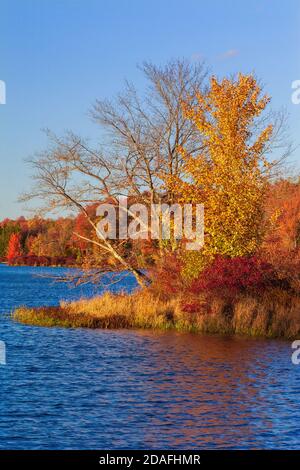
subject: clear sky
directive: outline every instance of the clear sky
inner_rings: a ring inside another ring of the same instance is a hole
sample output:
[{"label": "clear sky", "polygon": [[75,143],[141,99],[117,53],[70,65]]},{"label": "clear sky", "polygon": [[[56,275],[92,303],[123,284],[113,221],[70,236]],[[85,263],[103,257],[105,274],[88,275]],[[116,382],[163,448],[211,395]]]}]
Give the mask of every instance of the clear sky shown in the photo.
[{"label": "clear sky", "polygon": [[[101,0],[0,0],[0,80],[5,81],[7,89],[7,103],[0,106],[0,219],[6,217],[15,218],[25,211],[16,202],[19,193],[30,185],[27,168],[23,159],[45,146],[46,140],[40,129],[47,127],[58,133],[71,129],[86,136],[96,137],[99,131],[95,125],[88,120],[87,111],[96,98],[111,97],[122,88],[123,80],[127,78],[142,87],[143,83],[136,65],[145,60],[160,64],[177,57],[185,57],[195,61],[205,59],[212,71],[219,76],[239,72],[256,72],[273,98],[273,107],[285,107],[290,115],[290,128],[295,144],[300,144],[299,129],[300,107],[291,103],[291,82],[300,78],[300,0]],[[293,159],[300,167],[300,151],[296,150]]]}]

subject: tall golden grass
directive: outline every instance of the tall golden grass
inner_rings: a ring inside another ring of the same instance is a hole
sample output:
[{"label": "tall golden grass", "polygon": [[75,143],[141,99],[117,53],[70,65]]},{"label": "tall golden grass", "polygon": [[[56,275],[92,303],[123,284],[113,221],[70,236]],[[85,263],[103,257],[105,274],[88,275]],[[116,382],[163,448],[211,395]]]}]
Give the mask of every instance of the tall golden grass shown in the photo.
[{"label": "tall golden grass", "polygon": [[21,307],[15,310],[13,317],[16,321],[31,325],[46,326],[80,327],[113,329],[130,328],[175,329],[181,331],[186,331],[213,334],[231,334],[254,336],[288,338],[300,337],[300,297],[278,288],[273,288],[260,295],[240,295],[229,305],[221,298],[215,298],[206,310],[204,301],[201,311],[194,313],[184,312],[181,308],[182,301],[179,296],[169,300],[161,300],[149,290],[145,289],[130,294],[118,293],[120,294],[106,293],[101,296],[72,302],[62,302],[59,307],[53,307],[31,308]]}]

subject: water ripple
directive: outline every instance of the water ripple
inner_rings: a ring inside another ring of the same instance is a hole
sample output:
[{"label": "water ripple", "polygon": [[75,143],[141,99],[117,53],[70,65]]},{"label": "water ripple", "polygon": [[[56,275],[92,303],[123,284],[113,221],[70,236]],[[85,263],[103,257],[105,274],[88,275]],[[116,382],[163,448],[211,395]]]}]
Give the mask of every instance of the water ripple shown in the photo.
[{"label": "water ripple", "polygon": [[189,334],[140,331],[111,331],[28,327],[16,324],[5,314],[18,305],[57,304],[60,297],[74,298],[95,293],[86,289],[72,291],[61,285],[51,285],[48,279],[32,277],[37,270],[30,268],[11,268],[0,266],[1,311],[0,338],[7,344],[7,365],[0,367],[1,381],[0,424],[0,449],[91,449],[95,448],[122,449],[140,448],[189,449],[215,448],[234,449],[276,448],[297,449],[300,442],[300,415],[299,411],[300,367],[292,366],[290,344],[286,342],[231,338],[205,337]]}]

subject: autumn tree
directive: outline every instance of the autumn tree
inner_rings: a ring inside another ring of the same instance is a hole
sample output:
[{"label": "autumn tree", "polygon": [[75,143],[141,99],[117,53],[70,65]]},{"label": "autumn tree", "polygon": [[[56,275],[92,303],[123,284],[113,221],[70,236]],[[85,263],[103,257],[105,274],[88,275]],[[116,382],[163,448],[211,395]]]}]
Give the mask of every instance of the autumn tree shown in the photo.
[{"label": "autumn tree", "polygon": [[15,259],[23,254],[23,251],[21,243],[21,234],[19,233],[13,233],[10,238],[7,251],[7,259],[9,264],[13,263],[14,259]]},{"label": "autumn tree", "polygon": [[7,252],[8,244],[12,234],[20,232],[20,227],[15,221],[8,219],[4,219],[0,224],[0,258],[4,258],[7,256]]},{"label": "autumn tree", "polygon": [[103,142],[106,152],[115,160],[116,164],[118,191],[122,190],[140,198],[145,203],[153,202],[158,203],[164,198],[169,203],[172,199],[172,195],[165,186],[162,176],[167,175],[178,176],[182,174],[183,164],[182,154],[179,150],[180,146],[184,146],[191,155],[195,155],[201,148],[201,139],[191,120],[187,117],[182,108],[181,103],[189,97],[190,103],[196,103],[197,94],[202,92],[205,87],[207,70],[203,63],[192,64],[183,59],[170,61],[164,66],[160,67],[148,62],[143,63],[140,68],[146,80],[146,92],[141,95],[133,84],[126,82],[125,89],[113,100],[97,100],[91,111],[92,118],[103,130],[107,138]]},{"label": "autumn tree", "polygon": [[[93,120],[101,126],[102,141],[100,148],[93,148],[89,142],[79,136],[69,133],[60,139],[49,132],[49,148],[42,152],[30,161],[34,173],[33,178],[35,183],[32,191],[24,197],[26,201],[36,197],[43,201],[45,209],[50,211],[69,210],[83,214],[92,229],[93,235],[88,237],[78,233],[79,238],[116,261],[110,270],[123,269],[134,274],[139,284],[144,285],[149,281],[146,274],[139,267],[139,261],[133,250],[130,260],[124,254],[125,239],[117,242],[99,237],[97,231],[97,220],[87,210],[87,206],[109,199],[116,203],[119,196],[133,196],[146,205],[159,201],[171,202],[173,194],[164,185],[163,174],[181,176],[183,161],[179,147],[184,145],[192,156],[201,149],[201,141],[192,122],[182,110],[181,101],[185,99],[196,100],[196,93],[203,89],[206,71],[202,64],[191,64],[184,60],[171,61],[164,67],[159,67],[146,63],[141,67],[148,85],[144,94],[140,94],[132,85],[127,83],[124,92],[119,94],[114,101],[98,100],[91,112]],[[103,271],[98,270],[99,278],[106,271],[107,265]]]},{"label": "autumn tree", "polygon": [[267,230],[261,248],[261,256],[270,262],[275,266],[280,277],[284,279],[290,279],[298,289],[300,285],[300,181],[295,179],[280,179],[269,185],[265,206],[265,212],[269,222]]},{"label": "autumn tree", "polygon": [[[196,272],[198,260],[200,265],[204,255],[208,261],[218,255],[233,257],[249,255],[255,252],[261,241],[263,223],[263,205],[270,172],[272,166],[266,156],[274,130],[272,123],[260,127],[258,120],[270,101],[269,97],[262,94],[261,88],[254,77],[240,74],[236,79],[224,79],[220,81],[213,77],[210,82],[210,86],[206,93],[198,93],[196,105],[187,100],[182,103],[185,116],[192,122],[198,131],[202,149],[197,155],[192,155],[184,145],[179,148],[184,161],[184,177],[166,177],[168,188],[179,194],[182,202],[203,203],[205,208],[205,243],[201,254],[190,254]],[[264,120],[259,123],[266,124]]]},{"label": "autumn tree", "polygon": [[300,181],[295,181],[288,179],[281,179],[269,185],[265,208],[266,214],[273,219],[265,238],[265,250],[271,251],[270,248],[276,251],[292,251],[300,247]]}]

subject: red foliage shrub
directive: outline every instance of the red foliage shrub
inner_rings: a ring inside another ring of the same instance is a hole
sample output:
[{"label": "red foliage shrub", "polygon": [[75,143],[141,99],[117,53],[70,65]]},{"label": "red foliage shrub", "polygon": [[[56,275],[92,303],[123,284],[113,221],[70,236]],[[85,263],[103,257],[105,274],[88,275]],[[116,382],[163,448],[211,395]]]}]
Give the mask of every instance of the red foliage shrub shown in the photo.
[{"label": "red foliage shrub", "polygon": [[193,282],[189,289],[190,292],[195,295],[202,292],[212,292],[220,295],[233,296],[241,292],[247,292],[255,290],[256,292],[264,290],[267,286],[272,284],[276,279],[276,274],[272,266],[256,257],[252,257],[248,258],[244,257],[230,258],[217,257],[211,265],[201,273],[198,279]]}]

